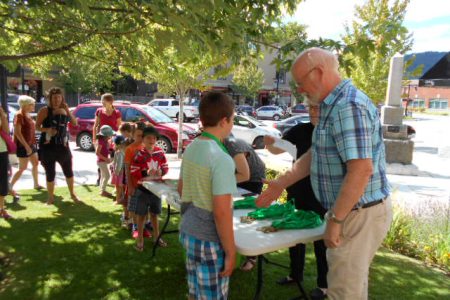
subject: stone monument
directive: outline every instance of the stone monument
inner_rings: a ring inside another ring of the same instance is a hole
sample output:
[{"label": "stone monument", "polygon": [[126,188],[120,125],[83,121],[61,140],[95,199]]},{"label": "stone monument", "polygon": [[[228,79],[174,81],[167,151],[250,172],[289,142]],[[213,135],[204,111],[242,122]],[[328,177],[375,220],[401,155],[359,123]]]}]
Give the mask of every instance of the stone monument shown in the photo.
[{"label": "stone monument", "polygon": [[404,60],[403,55],[397,54],[391,58],[386,99],[385,105],[381,109],[381,119],[383,130],[383,134],[386,151],[386,162],[389,164],[395,164],[411,165],[413,157],[414,142],[408,137],[407,130],[407,126],[402,123],[404,111],[402,105],[401,94]]}]

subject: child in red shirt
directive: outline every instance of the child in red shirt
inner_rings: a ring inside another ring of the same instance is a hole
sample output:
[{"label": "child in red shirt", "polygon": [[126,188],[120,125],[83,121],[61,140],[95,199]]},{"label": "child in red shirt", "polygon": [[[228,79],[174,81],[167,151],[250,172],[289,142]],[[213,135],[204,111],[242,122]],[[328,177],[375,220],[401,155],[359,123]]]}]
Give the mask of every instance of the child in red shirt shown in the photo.
[{"label": "child in red shirt", "polygon": [[[158,217],[161,213],[162,206],[161,199],[142,186],[142,181],[155,180],[160,180],[168,171],[168,164],[163,150],[155,145],[160,133],[152,126],[148,126],[143,131],[143,143],[144,147],[135,154],[130,166],[130,174],[137,182],[137,186],[135,192],[131,197],[135,199],[129,201],[136,200],[137,205],[135,212],[137,217],[138,229],[138,234],[136,250],[143,251],[144,245],[143,233],[144,229],[144,223],[148,212],[150,209],[150,217],[153,228],[153,238],[155,242],[159,234],[159,228]],[[159,245],[163,247],[168,245],[160,238]]]}]

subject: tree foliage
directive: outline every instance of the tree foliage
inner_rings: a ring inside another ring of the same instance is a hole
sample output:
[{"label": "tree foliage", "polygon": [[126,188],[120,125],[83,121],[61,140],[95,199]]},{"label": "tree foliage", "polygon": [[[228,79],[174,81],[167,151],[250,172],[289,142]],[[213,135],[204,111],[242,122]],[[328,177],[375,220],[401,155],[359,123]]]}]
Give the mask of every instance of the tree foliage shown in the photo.
[{"label": "tree foliage", "polygon": [[[162,51],[167,47],[175,47],[182,56],[193,43],[201,45],[210,53],[223,52],[235,59],[246,53],[250,42],[259,40],[264,34],[272,29],[272,24],[280,19],[283,8],[292,12],[299,0],[293,0],[232,1],[224,0],[161,0],[157,1],[101,0],[59,0],[55,1],[45,0],[24,1],[4,0],[0,2],[0,34],[2,38],[0,42],[0,61],[12,69],[16,63],[29,63],[31,58],[53,56],[68,51],[90,56],[101,61],[110,60],[110,55],[114,55],[116,60],[131,54],[134,47],[139,47],[144,40],[156,45],[158,50]],[[187,55],[183,58],[189,60]]]},{"label": "tree foliage", "polygon": [[232,81],[234,89],[246,97],[252,98],[254,101],[257,94],[263,85],[264,81],[264,74],[257,64],[257,60],[251,57],[246,59],[241,60],[240,64],[236,68],[233,73],[233,77]]},{"label": "tree foliage", "polygon": [[347,67],[348,68],[344,68],[345,75],[353,79],[356,86],[362,90],[376,103],[383,102],[386,94],[388,76],[391,57],[398,53],[404,54],[412,48],[413,41],[412,36],[403,25],[406,10],[410,0],[397,0],[393,1],[385,0],[368,0],[364,5],[356,6],[355,19],[350,26],[346,26],[346,34],[342,37],[347,47],[347,51],[342,55]]}]

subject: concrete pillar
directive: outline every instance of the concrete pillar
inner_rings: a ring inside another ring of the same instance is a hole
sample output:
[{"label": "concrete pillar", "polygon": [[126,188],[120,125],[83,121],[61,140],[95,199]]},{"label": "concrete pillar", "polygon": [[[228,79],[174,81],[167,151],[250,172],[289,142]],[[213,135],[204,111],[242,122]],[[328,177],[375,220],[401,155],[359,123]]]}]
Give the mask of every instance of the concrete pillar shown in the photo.
[{"label": "concrete pillar", "polygon": [[383,134],[386,150],[386,159],[387,163],[393,163],[410,164],[412,163],[414,144],[407,136],[407,126],[402,124],[403,116],[403,111],[401,95],[404,59],[402,54],[396,54],[391,59],[385,105],[381,109],[381,118],[383,129]]}]

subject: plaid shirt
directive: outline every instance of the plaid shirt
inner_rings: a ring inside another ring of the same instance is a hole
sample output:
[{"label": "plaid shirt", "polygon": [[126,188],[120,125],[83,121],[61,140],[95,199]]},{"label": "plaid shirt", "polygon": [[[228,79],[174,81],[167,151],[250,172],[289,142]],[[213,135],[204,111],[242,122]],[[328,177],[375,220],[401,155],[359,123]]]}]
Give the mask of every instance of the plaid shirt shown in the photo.
[{"label": "plaid shirt", "polygon": [[385,161],[385,149],[382,134],[382,129],[377,110],[369,98],[365,94],[354,87],[350,80],[343,80],[324,100],[321,104],[320,120],[314,131],[312,149],[311,182],[316,196],[326,209],[332,208],[339,194],[346,172],[346,162],[355,159],[372,159],[373,173],[357,206],[388,197],[390,189],[386,176]]}]

